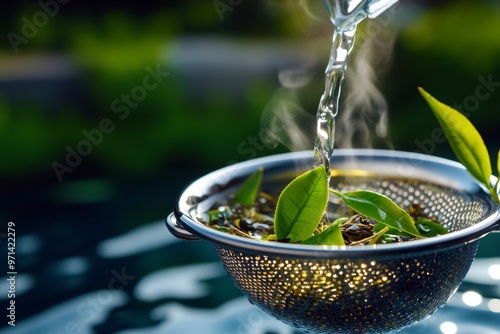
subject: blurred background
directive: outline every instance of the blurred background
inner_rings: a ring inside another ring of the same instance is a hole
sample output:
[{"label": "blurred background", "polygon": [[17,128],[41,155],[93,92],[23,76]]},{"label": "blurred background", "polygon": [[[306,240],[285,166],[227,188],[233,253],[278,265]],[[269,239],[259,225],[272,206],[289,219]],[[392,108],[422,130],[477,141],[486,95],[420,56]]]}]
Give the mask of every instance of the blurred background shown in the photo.
[{"label": "blurred background", "polygon": [[[116,1],[25,0],[2,3],[0,30],[0,197],[2,259],[6,257],[7,221],[16,223],[16,329],[3,322],[0,333],[179,333],[197,322],[206,333],[236,333],[240,326],[249,333],[293,333],[288,329],[270,321],[268,331],[233,321],[238,317],[223,307],[248,313],[246,301],[237,304],[242,296],[222,271],[210,244],[179,242],[169,235],[163,222],[179,192],[190,182],[208,172],[233,163],[267,155],[312,148],[316,110],[323,88],[333,29],[322,1],[305,0],[215,1],[122,2]],[[493,0],[416,1],[406,0],[376,19],[361,23],[344,88],[337,135],[337,147],[369,147],[420,152],[454,159],[452,151],[437,132],[438,124],[416,89],[420,85],[440,100],[464,112],[483,136],[495,165],[500,144],[500,2]],[[500,265],[499,236],[491,234],[484,239],[478,256]],[[499,275],[480,292],[485,299],[497,300],[497,308],[481,310],[498,322]],[[8,302],[5,280],[2,275],[0,300]]]}]

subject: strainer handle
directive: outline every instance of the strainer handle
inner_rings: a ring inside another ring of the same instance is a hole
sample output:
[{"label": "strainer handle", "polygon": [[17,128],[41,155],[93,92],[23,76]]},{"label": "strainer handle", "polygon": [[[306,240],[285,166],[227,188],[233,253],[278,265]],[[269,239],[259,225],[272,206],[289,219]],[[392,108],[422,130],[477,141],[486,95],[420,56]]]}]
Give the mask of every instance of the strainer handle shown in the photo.
[{"label": "strainer handle", "polygon": [[174,212],[170,213],[166,219],[166,225],[169,231],[176,237],[180,239],[187,240],[199,240],[199,238],[195,236],[183,228],[178,222],[177,217],[176,219]]}]

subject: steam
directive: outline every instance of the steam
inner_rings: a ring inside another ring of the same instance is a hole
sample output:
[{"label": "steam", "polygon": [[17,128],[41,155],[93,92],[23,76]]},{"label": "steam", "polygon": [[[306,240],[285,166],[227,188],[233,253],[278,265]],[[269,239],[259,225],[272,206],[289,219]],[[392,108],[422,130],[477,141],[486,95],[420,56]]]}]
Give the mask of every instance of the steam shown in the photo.
[{"label": "steam", "polygon": [[379,21],[368,20],[365,29],[356,42],[355,51],[351,57],[344,84],[337,124],[337,147],[351,148],[355,147],[372,148],[378,145],[393,147],[388,139],[388,105],[382,93],[377,86],[377,81],[387,70],[391,62],[391,57],[396,34],[394,30],[382,27]]},{"label": "steam", "polygon": [[291,89],[298,89],[307,85],[312,79],[312,75],[310,71],[309,72],[306,66],[301,68],[293,69],[285,69],[280,71],[278,75],[279,82],[283,87]]},{"label": "steam", "polygon": [[[396,34],[394,30],[385,26],[378,21],[368,20],[365,25],[365,29],[358,32],[355,49],[349,60],[348,68],[342,90],[340,110],[336,120],[336,148],[371,148],[376,147],[393,148],[388,139],[388,105],[382,93],[377,86],[377,81],[389,67]],[[313,150],[316,137],[316,110],[305,111],[298,98],[299,94],[312,80],[312,76],[317,74],[310,65],[298,68],[282,70],[278,76],[282,87],[278,89],[264,110],[261,120],[261,127],[267,130],[267,142],[280,143],[291,151]],[[328,62],[321,62],[313,66],[324,68]],[[316,96],[318,102],[323,91],[318,91]]]},{"label": "steam", "polygon": [[[312,12],[315,10],[312,7],[311,9],[311,4],[309,0],[298,0],[299,5],[309,17],[314,19],[319,21],[320,17]],[[322,8],[324,8],[324,5],[321,3]],[[312,1],[315,3],[318,1]]]},{"label": "steam", "polygon": [[304,110],[301,106],[295,90],[299,87],[299,84],[308,81],[300,76],[296,76],[297,73],[288,73],[283,75],[282,82],[285,86],[277,90],[273,97],[264,110],[261,120],[261,128],[268,128],[266,142],[280,143],[291,151],[312,150],[315,137],[315,117]]}]

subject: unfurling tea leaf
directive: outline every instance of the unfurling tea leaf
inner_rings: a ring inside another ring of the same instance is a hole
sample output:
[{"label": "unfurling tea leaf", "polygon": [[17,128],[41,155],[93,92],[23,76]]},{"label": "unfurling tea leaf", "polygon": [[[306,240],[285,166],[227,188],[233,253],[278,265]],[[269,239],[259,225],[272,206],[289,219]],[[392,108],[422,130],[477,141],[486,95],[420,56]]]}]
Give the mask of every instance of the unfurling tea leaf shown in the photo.
[{"label": "unfurling tea leaf", "polygon": [[364,190],[343,193],[330,189],[331,192],[337,195],[352,209],[362,215],[373,219],[379,223],[384,225],[390,228],[394,228],[401,232],[403,232],[419,238],[423,238],[416,228],[413,220],[407,212],[399,207],[390,199],[386,196],[372,191]]},{"label": "unfurling tea leaf", "polygon": [[235,195],[233,200],[233,204],[240,204],[244,206],[249,206],[247,207],[253,206],[259,190],[262,181],[263,173],[263,168],[260,168],[248,177],[239,189]]},{"label": "unfurling tea leaf", "polygon": [[325,168],[324,166],[319,166],[300,175],[284,188],[279,197],[274,218],[275,232],[277,240],[289,239],[292,243],[308,239],[313,233],[320,221],[326,209],[328,198],[328,185]]},{"label": "unfurling tea leaf", "polygon": [[490,179],[492,172],[491,163],[488,151],[484,142],[478,131],[466,117],[456,110],[440,102],[419,86],[419,91],[429,105],[444,132],[449,143],[458,160],[462,163],[471,175],[488,188],[494,200],[498,203],[498,196],[491,186]]},{"label": "unfurling tea leaf", "polygon": [[322,232],[303,241],[302,244],[317,245],[328,245],[341,246],[345,245],[345,241],[342,234],[340,227],[344,222],[348,220],[347,216],[336,220],[327,228]]}]

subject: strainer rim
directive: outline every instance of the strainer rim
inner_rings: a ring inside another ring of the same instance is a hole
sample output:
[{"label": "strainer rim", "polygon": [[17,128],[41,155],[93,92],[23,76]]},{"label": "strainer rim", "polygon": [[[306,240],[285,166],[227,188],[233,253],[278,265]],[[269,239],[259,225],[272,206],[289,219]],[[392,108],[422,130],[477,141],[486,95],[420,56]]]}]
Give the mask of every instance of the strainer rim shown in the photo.
[{"label": "strainer rim", "polygon": [[[222,247],[244,252],[256,254],[270,254],[288,257],[326,258],[347,258],[403,256],[433,253],[459,247],[475,241],[494,230],[500,216],[500,207],[491,203],[491,213],[481,221],[469,227],[448,234],[430,238],[395,244],[384,244],[365,246],[320,246],[271,242],[240,237],[221,232],[207,226],[193,218],[181,208],[181,201],[185,202],[189,192],[204,183],[219,179],[221,174],[237,169],[255,170],[255,166],[287,161],[300,161],[312,159],[312,151],[301,151],[278,154],[250,160],[216,170],[199,178],[188,186],[174,204],[174,213],[176,218],[181,224],[183,228],[199,238],[216,244]],[[399,159],[437,164],[463,172],[467,180],[459,180],[480,187],[486,193],[486,188],[470,176],[463,166],[458,162],[443,158],[414,152],[374,149],[337,149],[332,159],[340,157]],[[492,176],[491,180],[492,184],[496,182],[496,178]]]}]

